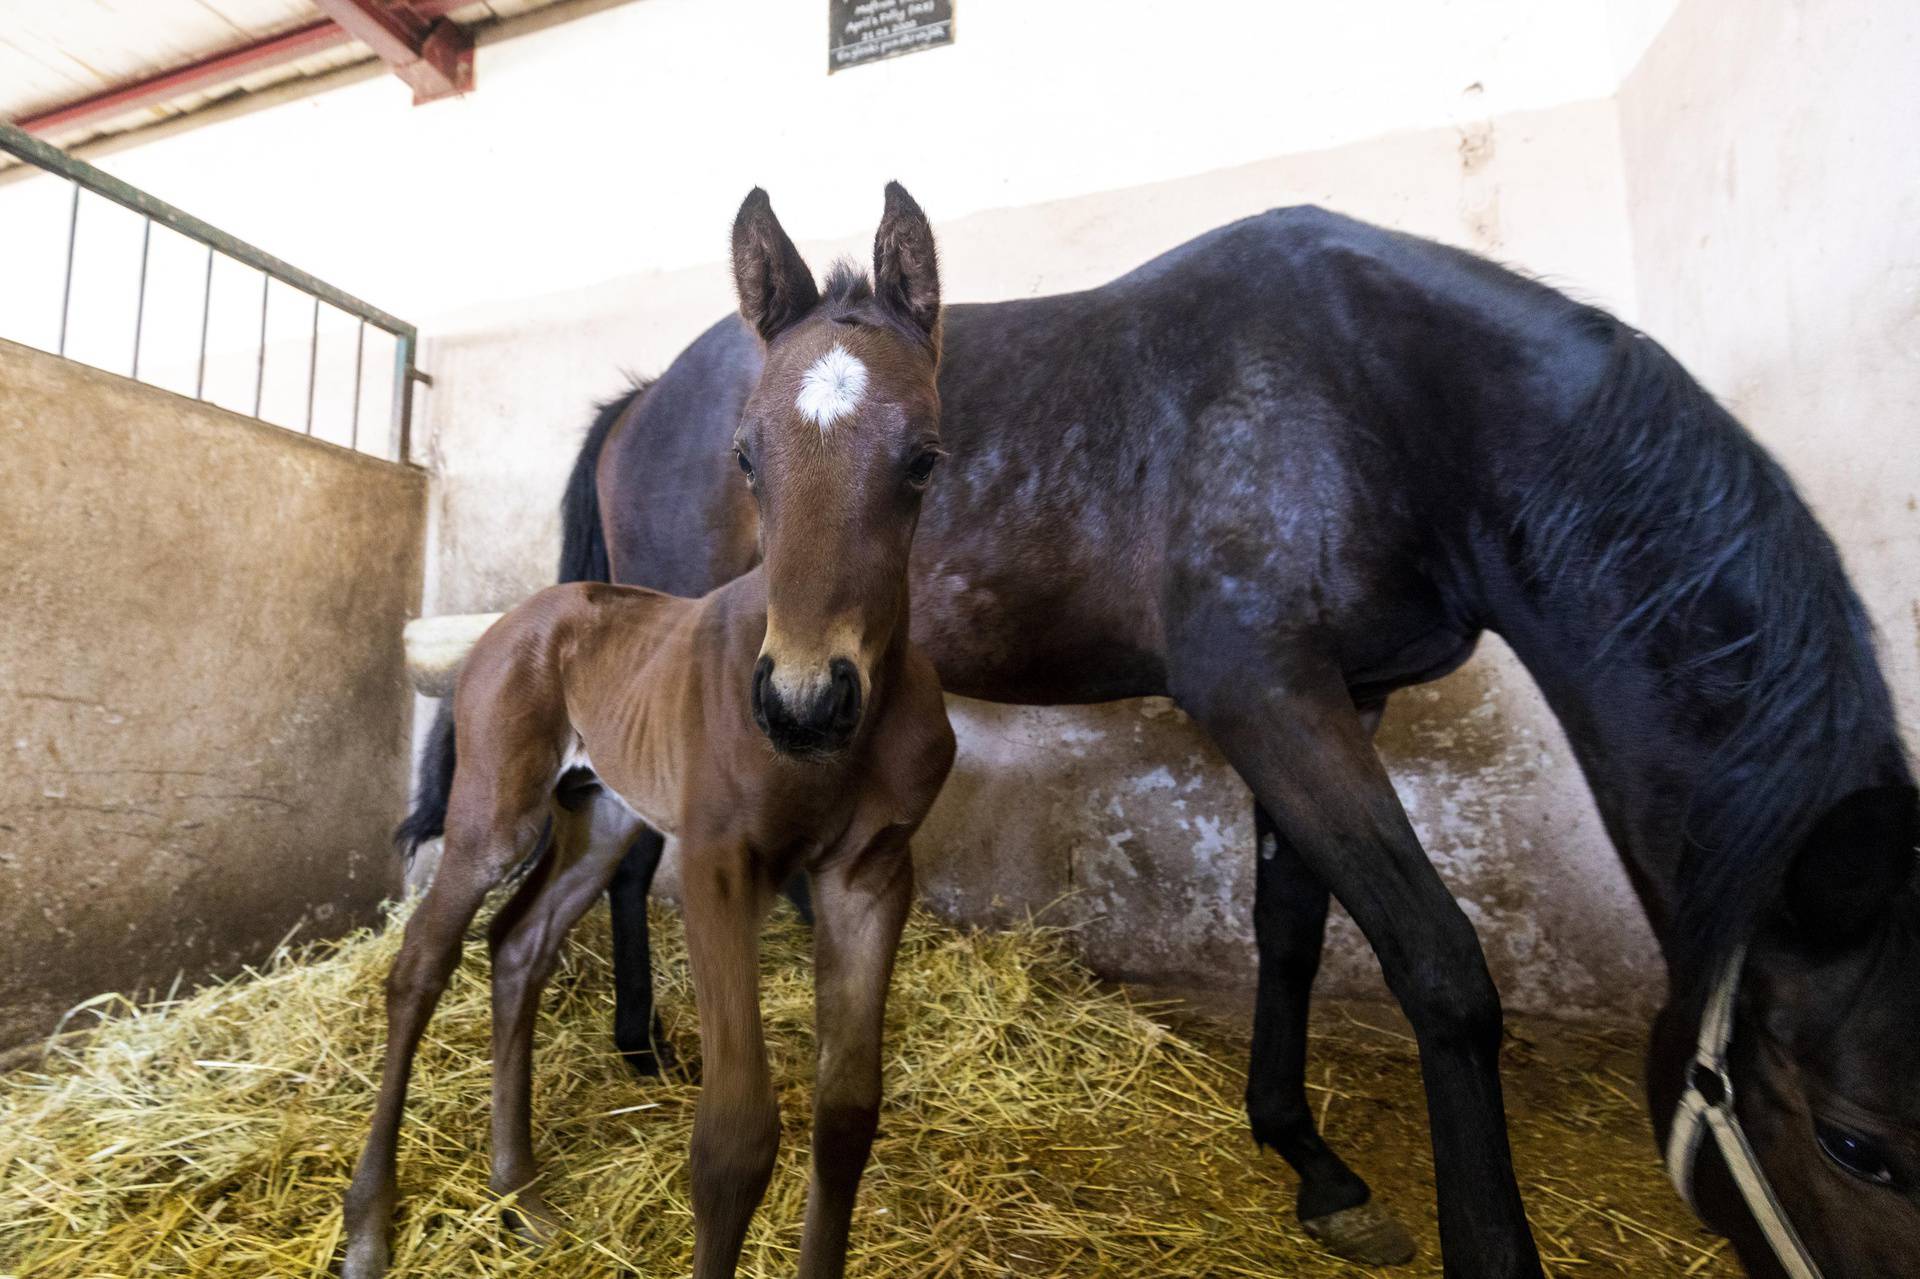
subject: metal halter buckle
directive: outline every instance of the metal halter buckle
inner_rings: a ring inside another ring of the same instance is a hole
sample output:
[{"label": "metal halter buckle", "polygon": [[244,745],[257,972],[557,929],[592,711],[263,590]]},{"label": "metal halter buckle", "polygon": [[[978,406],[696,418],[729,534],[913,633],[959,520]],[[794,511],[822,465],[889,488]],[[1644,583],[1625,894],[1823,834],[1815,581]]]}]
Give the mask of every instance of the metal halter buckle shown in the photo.
[{"label": "metal halter buckle", "polygon": [[1692,1184],[1695,1165],[1704,1138],[1710,1133],[1748,1209],[1763,1232],[1775,1256],[1791,1279],[1822,1279],[1821,1271],[1783,1211],[1737,1119],[1733,1082],[1725,1064],[1733,1029],[1734,1007],[1745,951],[1740,947],[1729,958],[1704,1008],[1695,1053],[1687,1068],[1686,1083],[1675,1113],[1666,1151],[1667,1171],[1677,1190],[1698,1215]]}]

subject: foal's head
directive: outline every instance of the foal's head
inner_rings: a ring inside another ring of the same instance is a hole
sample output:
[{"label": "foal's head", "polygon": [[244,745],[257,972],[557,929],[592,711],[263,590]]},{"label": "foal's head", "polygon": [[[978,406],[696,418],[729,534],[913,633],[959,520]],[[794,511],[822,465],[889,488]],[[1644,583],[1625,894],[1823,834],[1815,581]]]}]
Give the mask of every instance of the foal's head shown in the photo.
[{"label": "foal's head", "polygon": [[776,748],[790,754],[838,752],[854,738],[871,693],[877,663],[906,619],[906,566],[921,499],[941,455],[936,377],[941,309],[933,234],[924,213],[900,185],[891,183],[875,241],[872,281],[845,264],[831,272],[824,296],[759,188],[745,199],[733,229],[733,265],[742,316],[767,345],[764,371],[745,408],[733,442],[738,463],[758,505],[768,604],[767,631],[750,692],[754,718]]}]

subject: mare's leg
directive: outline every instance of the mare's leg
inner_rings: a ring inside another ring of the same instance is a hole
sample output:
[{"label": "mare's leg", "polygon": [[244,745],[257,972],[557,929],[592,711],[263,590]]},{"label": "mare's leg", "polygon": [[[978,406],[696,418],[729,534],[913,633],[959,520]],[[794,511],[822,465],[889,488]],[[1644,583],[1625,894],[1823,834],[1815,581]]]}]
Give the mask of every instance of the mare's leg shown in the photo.
[{"label": "mare's leg", "polygon": [[810,927],[816,923],[809,878],[805,871],[795,871],[782,887],[781,893],[789,902],[802,922]]},{"label": "mare's leg", "polygon": [[[1237,646],[1217,632],[1195,646],[1193,667],[1175,681],[1182,702],[1210,732],[1307,868],[1341,900],[1367,936],[1419,1042],[1434,1147],[1445,1272],[1460,1279],[1531,1279],[1542,1274],[1512,1169],[1498,1071],[1500,1004],[1473,929],[1424,854],[1335,667],[1301,658],[1288,665],[1268,657],[1260,641]],[[1267,661],[1266,678],[1250,690],[1246,662]]]},{"label": "mare's leg", "polygon": [[483,828],[457,819],[449,823],[442,857],[432,885],[406,925],[403,942],[386,982],[388,1035],[382,1076],[370,1133],[345,1199],[346,1254],[343,1270],[344,1279],[377,1279],[389,1264],[391,1218],[396,1198],[395,1155],[413,1057],[425,1027],[459,959],[464,932],[489,891],[537,844],[541,826],[531,812],[494,821]]},{"label": "mare's leg", "polygon": [[636,1075],[655,1076],[676,1066],[655,1011],[647,904],[652,882],[664,850],[665,836],[642,824],[608,884],[615,988],[614,1044]]},{"label": "mare's leg", "polygon": [[692,1138],[691,1175],[695,1228],[694,1279],[732,1279],[749,1222],[770,1180],[778,1145],[779,1116],[766,1061],[759,1004],[759,936],[772,888],[743,844],[687,842],[683,887],[687,939],[700,1027],[703,1079]]},{"label": "mare's leg", "polygon": [[[1322,1140],[1306,1093],[1308,1022],[1313,985],[1320,963],[1330,894],[1257,801],[1254,806],[1257,860],[1254,918],[1260,969],[1245,1103],[1254,1140],[1280,1154],[1301,1176],[1296,1209],[1307,1231],[1338,1255],[1370,1266],[1410,1261],[1417,1247],[1410,1232],[1372,1200],[1369,1186]],[[1371,738],[1384,706],[1375,704],[1362,710],[1363,727]]]},{"label": "mare's leg", "polygon": [[538,1171],[532,1148],[530,1105],[532,1041],[541,994],[554,969],[566,935],[606,887],[637,823],[625,806],[603,792],[595,792],[572,811],[556,809],[551,851],[493,922],[489,935],[492,961],[493,1035],[492,1188],[498,1195],[517,1194],[508,1224],[537,1241],[547,1240],[557,1226],[557,1218],[533,1186]]},{"label": "mare's leg", "polygon": [[[652,883],[664,850],[665,836],[642,824],[608,886],[615,980],[615,1046],[635,1073],[646,1078],[677,1069],[678,1063],[655,1010],[647,903]],[[796,872],[781,889],[805,924],[814,923],[806,875]]]},{"label": "mare's leg", "polygon": [[812,1171],[799,1271],[800,1279],[839,1279],[844,1272],[851,1215],[878,1121],[881,1081],[881,1044],[887,991],[898,941],[911,903],[912,867],[905,836],[890,832],[864,850],[824,866],[813,876],[817,909],[815,944],[817,1064],[813,1114]]}]

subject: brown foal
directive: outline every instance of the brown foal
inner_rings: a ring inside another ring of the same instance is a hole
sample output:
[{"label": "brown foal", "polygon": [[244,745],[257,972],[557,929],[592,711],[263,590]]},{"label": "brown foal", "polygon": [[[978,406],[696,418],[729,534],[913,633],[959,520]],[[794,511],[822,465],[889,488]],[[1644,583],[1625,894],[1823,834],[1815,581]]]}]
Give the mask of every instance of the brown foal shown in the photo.
[{"label": "brown foal", "polygon": [[809,1195],[799,1274],[824,1279],[843,1274],[852,1208],[878,1119],[884,998],[912,887],[908,844],[952,764],[954,744],[934,669],[908,642],[907,562],[921,497],[938,457],[939,296],[931,228],[910,195],[889,184],[871,281],[839,266],[823,294],[757,188],[735,220],[732,255],[742,314],[767,344],[765,371],[743,412],[734,447],[760,513],[763,566],[696,601],[597,583],[547,589],[501,619],[475,644],[454,693],[460,750],[439,872],[410,920],[387,984],[389,1039],[371,1134],[346,1198],[346,1276],[364,1279],[386,1272],[395,1188],[395,1148],[414,1051],[485,895],[531,861],[523,883],[492,923],[493,1051],[492,1184],[533,1236],[550,1234],[556,1218],[537,1192],[530,1126],[531,1042],[538,1000],[566,932],[605,888],[642,823],[680,836],[686,929],[700,1022],[703,1080],[691,1150],[696,1279],[730,1276],[773,1167],[780,1124],[764,1050],[758,1000],[758,935],[774,889],[797,867],[810,873],[815,907],[818,1050]]}]

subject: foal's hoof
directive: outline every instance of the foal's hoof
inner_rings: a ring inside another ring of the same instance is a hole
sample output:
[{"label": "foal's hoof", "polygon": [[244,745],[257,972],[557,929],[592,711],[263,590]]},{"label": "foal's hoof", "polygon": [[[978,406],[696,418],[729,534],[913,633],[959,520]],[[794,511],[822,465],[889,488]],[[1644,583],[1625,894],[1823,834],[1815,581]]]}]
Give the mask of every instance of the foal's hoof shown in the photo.
[{"label": "foal's hoof", "polygon": [[382,1279],[389,1267],[390,1253],[388,1241],[384,1236],[350,1235],[342,1266],[342,1279]]},{"label": "foal's hoof", "polygon": [[537,1191],[529,1187],[518,1192],[510,1203],[501,1208],[501,1223],[511,1232],[529,1244],[543,1246],[551,1242],[561,1230],[560,1218]]},{"label": "foal's hoof", "polygon": [[1318,1217],[1302,1219],[1301,1224],[1308,1234],[1328,1250],[1344,1259],[1368,1266],[1397,1265],[1411,1261],[1417,1252],[1416,1242],[1410,1231],[1376,1202],[1368,1202]]}]

